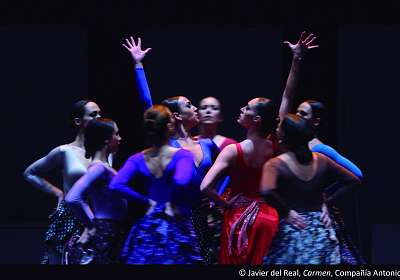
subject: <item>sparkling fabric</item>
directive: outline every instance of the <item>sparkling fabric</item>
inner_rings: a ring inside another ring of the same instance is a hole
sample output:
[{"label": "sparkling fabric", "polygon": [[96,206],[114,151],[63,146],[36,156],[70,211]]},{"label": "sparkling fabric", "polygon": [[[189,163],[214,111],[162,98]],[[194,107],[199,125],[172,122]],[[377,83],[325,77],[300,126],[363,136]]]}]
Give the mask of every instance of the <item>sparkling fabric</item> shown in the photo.
[{"label": "sparkling fabric", "polygon": [[88,264],[115,264],[119,263],[119,254],[123,244],[125,236],[124,232],[124,228],[121,222],[109,219],[94,219],[94,225],[96,229],[96,234],[86,244],[76,243],[80,235],[76,235],[71,238],[67,245],[65,259],[66,264],[79,264],[83,265]]},{"label": "sparkling fabric", "polygon": [[274,236],[277,230],[279,221],[277,211],[265,203],[259,198],[254,197],[250,198],[241,196],[235,203],[233,207],[225,211],[224,216],[224,221],[221,238],[220,264],[238,264],[253,265],[262,264],[263,258],[268,251]]},{"label": "sparkling fabric", "polygon": [[341,259],[341,263],[344,264],[355,265],[362,264],[366,264],[364,259],[353,242],[351,236],[347,233],[344,221],[339,209],[335,207],[330,207],[329,211],[332,217],[335,230],[336,230],[336,234],[339,240],[340,251]]},{"label": "sparkling fabric", "polygon": [[202,264],[203,260],[200,253],[199,243],[191,221],[188,216],[173,214],[167,211],[166,204],[161,205],[157,205],[150,214],[146,215],[134,224],[129,234],[122,251],[121,256],[123,263],[130,264]]},{"label": "sparkling fabric", "polygon": [[307,228],[301,230],[296,228],[282,219],[279,225],[279,229],[273,241],[269,252],[264,259],[264,264],[268,265],[271,264],[297,264],[301,265],[316,264],[323,264],[327,265],[334,264],[339,264],[341,260],[339,244],[335,231],[333,227],[326,228],[321,219],[321,212],[304,212],[300,214],[307,224]]},{"label": "sparkling fabric", "polygon": [[83,226],[78,219],[74,217],[70,210],[66,207],[65,201],[62,201],[57,209],[49,216],[50,222],[49,228],[45,234],[45,252],[44,256],[42,260],[42,264],[48,264],[49,259],[48,252],[50,248],[54,249],[58,254],[64,254],[65,245],[70,238],[74,235],[78,235],[83,231]]}]

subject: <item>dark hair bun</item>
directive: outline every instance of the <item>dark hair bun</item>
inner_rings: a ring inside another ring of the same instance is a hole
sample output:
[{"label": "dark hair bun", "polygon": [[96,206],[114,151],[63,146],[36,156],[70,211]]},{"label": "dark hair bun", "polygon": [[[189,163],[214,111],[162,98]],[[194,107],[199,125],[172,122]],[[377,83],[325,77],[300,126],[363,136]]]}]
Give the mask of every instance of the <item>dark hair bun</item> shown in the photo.
[{"label": "dark hair bun", "polygon": [[85,138],[84,142],[85,148],[85,158],[89,158],[93,157],[95,153],[103,148],[107,140],[111,139],[112,135],[113,135],[114,131],[115,122],[113,120],[104,118],[94,119],[90,120],[85,130],[84,134]]},{"label": "dark hair bun", "polygon": [[308,146],[308,142],[312,140],[314,136],[313,130],[308,121],[303,118],[293,114],[288,114],[284,119],[282,123],[281,128],[283,132],[283,142],[289,150],[293,152],[300,163],[309,163],[312,159],[312,153]]}]

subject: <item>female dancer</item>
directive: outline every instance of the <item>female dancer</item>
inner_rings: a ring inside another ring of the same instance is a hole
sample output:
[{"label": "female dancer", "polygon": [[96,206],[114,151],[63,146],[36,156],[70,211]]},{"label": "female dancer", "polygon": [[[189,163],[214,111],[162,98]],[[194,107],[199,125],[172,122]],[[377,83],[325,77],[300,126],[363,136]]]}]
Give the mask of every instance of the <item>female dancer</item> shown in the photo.
[{"label": "female dancer", "polygon": [[[270,99],[260,97],[251,100],[242,110],[237,122],[247,130],[247,136],[245,140],[235,145],[229,145],[221,153],[214,164],[205,177],[201,185],[201,189],[216,202],[227,208],[224,214],[224,224],[221,241],[220,263],[225,264],[261,264],[263,257],[266,253],[278,226],[278,216],[276,210],[263,202],[259,192],[259,184],[261,177],[263,163],[275,155],[276,151],[275,144],[271,135],[275,126],[274,109]],[[279,118],[282,120],[289,110],[293,95],[301,59],[307,50],[318,47],[310,44],[317,38],[310,34],[307,38],[304,31],[296,45],[288,43],[294,55],[290,72],[279,111]],[[227,201],[218,195],[213,189],[218,179],[227,172],[231,177],[231,199]]]},{"label": "female dancer", "polygon": [[222,150],[228,145],[237,143],[236,141],[230,138],[218,134],[218,130],[219,124],[223,121],[221,113],[221,105],[219,100],[215,97],[209,96],[210,97],[203,98],[200,102],[198,111],[199,115],[199,132],[198,139],[207,138],[212,139],[215,144]]},{"label": "female dancer", "polygon": [[[318,131],[323,120],[325,108],[321,102],[313,100],[307,100],[300,104],[297,109],[297,115],[304,118],[314,130],[314,137],[309,143],[309,147],[311,151],[320,153],[328,157],[336,163],[350,171],[360,179],[363,177],[362,171],[352,162],[338,153],[335,149],[323,143],[318,137]],[[344,263],[353,265],[366,263],[358,251],[350,236],[346,231],[345,225],[341,214],[338,208],[332,205],[329,212],[325,205],[323,209],[323,215],[327,217],[331,213],[333,218],[333,222],[336,229],[336,233],[340,242],[341,262]]]},{"label": "female dancer", "polygon": [[296,114],[302,117],[307,120],[314,130],[314,135],[313,139],[309,143],[309,148],[314,152],[318,152],[323,154],[327,156],[338,164],[350,171],[354,174],[360,179],[363,177],[362,172],[356,165],[349,160],[342,156],[335,150],[331,147],[323,143],[318,137],[318,130],[323,119],[324,111],[325,110],[324,106],[321,102],[313,100],[307,100],[300,104],[298,108]]},{"label": "female dancer", "polygon": [[[267,162],[263,168],[263,175],[261,181],[261,191],[267,203],[273,205],[279,210],[281,218],[278,232],[274,239],[269,252],[264,260],[264,264],[340,264],[339,242],[332,226],[327,227],[321,219],[321,210],[323,202],[323,188],[331,183],[339,181],[346,186],[353,186],[360,183],[357,177],[328,158],[318,153],[312,153],[307,145],[313,136],[312,129],[308,126],[307,121],[298,116],[290,114],[285,117],[278,130],[278,135],[287,152]],[[340,188],[325,202],[329,204],[345,192],[347,188]]]},{"label": "female dancer", "polygon": [[[210,96],[202,99],[200,102],[198,111],[199,115],[199,134],[196,139],[210,138],[216,144],[221,151],[228,145],[237,143],[235,140],[218,134],[218,127],[223,120],[221,112],[221,103],[217,98]],[[220,242],[219,242],[221,235],[223,220],[223,208],[213,205],[208,212],[207,218],[208,228],[210,232],[212,240],[216,240],[216,252],[220,252]],[[218,194],[224,197],[229,197],[230,189],[228,186],[230,182],[230,178],[228,175],[223,182],[222,180],[217,188]]]},{"label": "female dancer", "polygon": [[86,153],[86,158],[91,158],[92,162],[88,168],[88,172],[76,182],[68,193],[65,198],[66,203],[73,213],[82,223],[85,227],[83,234],[72,239],[67,249],[66,264],[85,264],[89,262],[96,264],[109,264],[116,263],[119,257],[119,253],[124,240],[123,227],[123,223],[126,213],[126,201],[113,193],[107,188],[116,171],[109,166],[108,159],[109,154],[117,152],[119,144],[121,140],[116,123],[113,120],[100,118],[91,120],[87,126],[84,134],[85,138],[84,142]]},{"label": "female dancer", "polygon": [[162,105],[154,105],[144,112],[145,131],[150,148],[131,156],[111,182],[110,189],[129,199],[149,206],[147,213],[133,225],[122,251],[122,259],[124,263],[131,264],[190,264],[202,262],[198,241],[190,217],[190,209],[187,202],[181,199],[191,193],[191,183],[197,175],[193,157],[189,151],[171,146],[169,142],[170,135],[174,128],[174,119],[169,109]]},{"label": "female dancer", "polygon": [[[100,109],[95,102],[88,100],[82,100],[75,103],[71,115],[71,121],[73,126],[77,131],[75,139],[72,143],[59,146],[53,149],[49,154],[33,163],[25,170],[24,175],[25,179],[30,183],[41,190],[57,198],[58,202],[56,210],[49,216],[50,220],[50,225],[45,235],[46,251],[42,263],[57,264],[61,264],[64,247],[68,239],[74,234],[78,234],[82,231],[82,226],[66,207],[64,201],[64,197],[68,192],[72,186],[86,171],[90,161],[85,158],[84,141],[84,130],[88,122],[92,119],[100,116]],[[45,178],[43,174],[56,169],[62,173],[63,181],[63,186],[59,187],[54,185]]]},{"label": "female dancer", "polygon": [[[222,122],[221,107],[219,100],[212,96],[201,99],[199,106],[199,117],[200,135],[196,138],[211,138],[221,151],[227,145],[237,142],[234,140],[218,134],[218,125]],[[152,100],[148,84],[146,79],[142,62],[146,55],[153,48],[148,48],[144,50],[141,49],[141,38],[138,38],[138,43],[136,44],[134,39],[130,36],[130,40],[126,38],[126,44],[122,44],[130,53],[135,64],[135,75],[139,91],[139,96],[143,105],[145,110],[152,106]]]},{"label": "female dancer", "polygon": [[[199,123],[197,108],[193,105],[189,99],[183,96],[177,96],[163,100],[162,104],[168,107],[173,115],[175,127],[173,136],[170,140],[170,144],[174,147],[179,148],[184,148],[193,153],[195,161],[195,165],[201,181],[219,153],[219,149],[211,139],[206,138],[197,140],[191,136],[190,131],[193,128]],[[193,207],[193,221],[195,229],[200,241],[201,250],[203,258],[206,263],[216,263],[217,259],[217,249],[219,240],[213,240],[207,222],[207,217],[209,213],[210,205],[209,200],[198,192],[198,202]],[[141,48],[141,40],[139,37],[137,45],[131,36],[130,40],[126,39],[126,45],[122,44],[130,53],[135,63],[136,75],[140,96],[145,108],[152,104],[151,94],[145,77],[142,62],[147,52],[152,49],[149,48],[143,51]]]}]

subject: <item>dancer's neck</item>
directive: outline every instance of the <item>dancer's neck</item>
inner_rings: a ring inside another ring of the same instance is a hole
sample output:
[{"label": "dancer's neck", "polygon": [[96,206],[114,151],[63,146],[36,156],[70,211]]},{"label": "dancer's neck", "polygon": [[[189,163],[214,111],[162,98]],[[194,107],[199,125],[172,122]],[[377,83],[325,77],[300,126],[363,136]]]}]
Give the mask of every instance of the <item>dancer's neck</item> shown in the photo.
[{"label": "dancer's neck", "polygon": [[78,132],[78,133],[75,138],[73,142],[71,144],[80,148],[84,149],[84,133],[82,132]]},{"label": "dancer's neck", "polygon": [[181,139],[186,141],[187,139],[191,139],[191,136],[189,130],[188,130],[184,127],[182,123],[181,123],[177,125],[176,124],[175,130],[174,139]]},{"label": "dancer's neck", "polygon": [[159,145],[154,145],[150,147],[147,151],[149,155],[153,157],[156,156],[163,154],[165,154],[170,149],[169,140]]},{"label": "dancer's neck", "polygon": [[267,137],[261,133],[258,129],[254,128],[249,128],[247,131],[246,138],[252,140],[254,142],[258,142],[262,141],[267,140]]},{"label": "dancer's neck", "polygon": [[208,138],[213,139],[218,133],[218,125],[217,123],[213,123],[211,124],[204,124],[200,125],[199,130],[199,137],[202,138]]},{"label": "dancer's neck", "polygon": [[109,164],[108,159],[109,153],[107,151],[107,147],[105,147],[101,150],[96,152],[94,156],[93,157],[92,161],[99,161],[108,165]]}]

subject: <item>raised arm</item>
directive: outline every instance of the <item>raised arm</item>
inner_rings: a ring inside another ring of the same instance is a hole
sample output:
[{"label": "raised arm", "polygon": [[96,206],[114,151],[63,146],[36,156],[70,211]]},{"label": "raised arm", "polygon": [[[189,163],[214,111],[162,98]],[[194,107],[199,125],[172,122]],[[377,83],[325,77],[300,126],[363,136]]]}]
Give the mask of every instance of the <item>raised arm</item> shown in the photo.
[{"label": "raised arm", "polygon": [[57,168],[62,169],[62,165],[64,157],[64,150],[60,147],[56,147],[58,148],[53,149],[49,154],[31,164],[24,172],[24,177],[28,182],[44,192],[45,192],[50,194],[58,199],[58,206],[64,197],[64,194],[62,188],[57,187],[44,178],[43,175],[48,172]]},{"label": "raised arm", "polygon": [[90,167],[85,175],[82,176],[72,187],[68,193],[65,198],[66,203],[73,212],[76,217],[89,229],[93,228],[93,223],[94,215],[87,201],[87,195],[95,186],[98,182],[102,180],[106,171],[105,167],[101,164],[95,164]]},{"label": "raised arm", "polygon": [[215,188],[219,180],[226,174],[230,167],[234,165],[237,154],[235,145],[229,145],[219,154],[214,164],[207,173],[202,182],[200,186],[201,191],[203,192],[218,204],[224,207],[230,207],[230,202],[225,200],[220,196],[218,194],[215,190]]},{"label": "raised arm", "polygon": [[142,204],[151,206],[151,202],[148,198],[133,190],[130,185],[131,182],[138,173],[138,169],[137,156],[133,156],[129,158],[122,168],[121,168],[116,176],[112,180],[109,187],[111,190],[132,201],[141,203]]},{"label": "raised arm", "polygon": [[312,44],[316,38],[313,33],[307,36],[304,30],[296,44],[293,44],[288,41],[284,41],[283,43],[289,46],[293,54],[292,64],[283,94],[281,103],[279,111],[279,118],[281,122],[284,118],[290,111],[293,105],[293,101],[297,86],[298,82],[300,67],[303,58],[308,50],[319,47],[316,45],[312,45]]},{"label": "raised arm", "polygon": [[141,101],[145,110],[152,106],[152,100],[150,91],[148,85],[143,66],[142,61],[147,53],[152,49],[148,47],[145,51],[141,49],[141,38],[138,38],[137,46],[132,36],[131,35],[130,40],[125,38],[126,44],[122,44],[130,53],[135,64],[135,75]]},{"label": "raised arm", "polygon": [[363,177],[362,171],[352,162],[340,154],[334,149],[331,147],[324,144],[317,144],[319,145],[315,145],[312,149],[313,152],[317,152],[322,154],[328,157],[338,164],[354,174],[355,175],[360,179],[364,178]]}]

